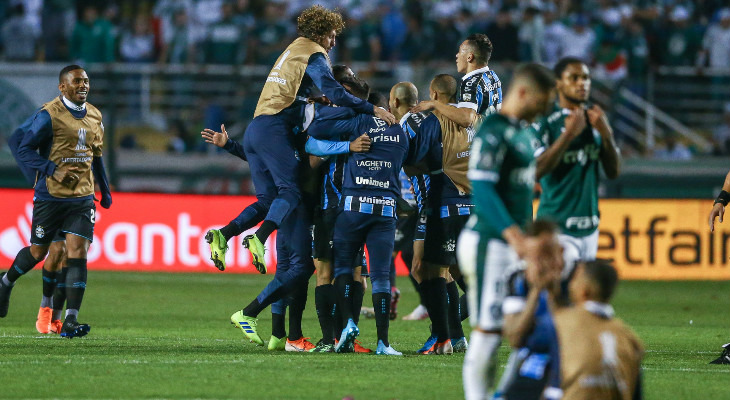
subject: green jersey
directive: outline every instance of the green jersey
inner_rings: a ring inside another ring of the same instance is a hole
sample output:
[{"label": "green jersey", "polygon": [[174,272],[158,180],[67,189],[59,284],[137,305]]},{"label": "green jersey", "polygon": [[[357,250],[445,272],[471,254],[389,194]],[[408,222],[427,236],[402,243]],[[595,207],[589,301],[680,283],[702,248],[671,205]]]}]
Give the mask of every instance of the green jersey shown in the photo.
[{"label": "green jersey", "polygon": [[[588,236],[596,230],[599,224],[598,193],[600,155],[602,140],[599,133],[588,124],[586,128],[572,141],[555,168],[540,179],[540,183],[542,190],[537,217],[551,219],[560,225],[563,233],[576,237]],[[556,109],[553,113],[534,124],[532,128],[544,149],[552,145],[564,131],[565,119],[571,112],[566,109]]]},{"label": "green jersey", "polygon": [[497,112],[486,117],[477,132],[472,144],[468,177],[472,185],[475,210],[467,223],[467,227],[489,238],[502,238],[502,230],[513,224],[523,227],[532,220],[532,204],[535,173],[535,161],[534,154],[539,144],[532,130],[521,126],[519,121],[511,119]]}]

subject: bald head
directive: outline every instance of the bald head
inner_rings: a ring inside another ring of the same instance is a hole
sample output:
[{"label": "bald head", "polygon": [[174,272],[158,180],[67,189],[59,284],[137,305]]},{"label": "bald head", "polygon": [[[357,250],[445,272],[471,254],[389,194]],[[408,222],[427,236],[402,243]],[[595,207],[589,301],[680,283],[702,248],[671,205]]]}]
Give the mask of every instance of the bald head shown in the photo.
[{"label": "bald head", "polygon": [[431,81],[430,88],[430,92],[431,99],[448,104],[456,101],[457,83],[456,79],[452,76],[448,74],[439,74]]},{"label": "bald head", "polygon": [[410,108],[414,107],[418,102],[418,91],[415,85],[410,82],[400,82],[393,86],[390,93],[389,105],[392,113],[399,119],[408,112]]}]

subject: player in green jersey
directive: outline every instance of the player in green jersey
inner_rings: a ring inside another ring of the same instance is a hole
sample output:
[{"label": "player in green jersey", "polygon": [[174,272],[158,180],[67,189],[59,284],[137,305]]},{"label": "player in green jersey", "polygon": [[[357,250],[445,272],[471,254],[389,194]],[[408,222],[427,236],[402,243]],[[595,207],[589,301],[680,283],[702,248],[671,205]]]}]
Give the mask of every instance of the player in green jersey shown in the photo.
[{"label": "player in green jersey", "polygon": [[560,240],[564,250],[566,273],[570,272],[575,261],[579,260],[588,261],[595,259],[598,246],[598,228],[600,214],[598,208],[598,188],[600,176],[599,165],[603,168],[605,175],[610,179],[617,178],[620,168],[620,154],[614,140],[613,131],[602,109],[596,105],[588,106],[591,83],[589,67],[581,60],[574,58],[564,58],[554,66],[558,103],[554,112],[532,126],[542,146],[536,153],[537,160],[536,175],[542,189],[537,217],[554,220],[561,228]]},{"label": "player in green jersey", "polygon": [[533,218],[531,208],[535,175],[534,151],[538,148],[538,141],[526,125],[538,115],[547,111],[554,95],[555,78],[549,70],[536,64],[527,64],[516,70],[500,111],[485,118],[472,143],[468,175],[472,188],[474,208],[457,244],[457,256],[462,272],[467,279],[467,292],[472,327],[471,342],[466,354],[463,372],[464,388],[467,399],[487,399],[487,391],[494,383],[496,368],[496,353],[500,343],[500,333],[502,324],[501,303],[505,296],[504,271],[525,255],[526,249],[522,228]]}]

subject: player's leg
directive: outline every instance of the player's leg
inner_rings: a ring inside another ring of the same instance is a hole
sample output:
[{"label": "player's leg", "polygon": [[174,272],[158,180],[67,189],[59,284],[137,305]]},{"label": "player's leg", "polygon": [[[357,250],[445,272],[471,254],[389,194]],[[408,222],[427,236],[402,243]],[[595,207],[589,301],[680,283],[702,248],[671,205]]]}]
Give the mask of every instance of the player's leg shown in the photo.
[{"label": "player's leg", "polygon": [[489,392],[495,383],[497,351],[501,342],[502,313],[501,308],[505,293],[503,278],[505,267],[517,263],[517,257],[513,250],[503,242],[496,240],[489,240],[486,244],[475,231],[466,230],[461,233],[458,245],[459,264],[467,282],[470,312],[470,321],[473,327],[470,344],[465,356],[463,370],[463,380],[465,395],[468,400],[489,398]]},{"label": "player's leg", "polygon": [[64,250],[63,257],[59,263],[60,270],[58,271],[56,280],[57,280],[55,289],[53,295],[53,308],[51,322],[51,331],[56,334],[60,334],[62,328],[63,322],[62,320],[64,308],[66,301],[66,289],[65,282],[68,270],[67,265],[67,253],[65,250],[65,241],[64,244]]},{"label": "player's leg", "polygon": [[56,231],[60,228],[62,220],[58,212],[59,202],[37,201],[34,202],[30,241],[31,245],[20,250],[17,254],[11,266],[7,272],[0,275],[0,319],[7,315],[11,293],[17,279],[32,269],[47,256],[48,250]]},{"label": "player's leg", "polygon": [[565,279],[571,275],[576,263],[581,259],[581,246],[582,244],[580,240],[572,236],[564,234],[559,234],[558,239],[563,249],[564,268],[561,274]]},{"label": "player's leg", "polygon": [[584,237],[580,238],[581,244],[581,260],[586,261],[594,261],[597,255],[599,235],[599,231],[597,230],[592,233]]},{"label": "player's leg", "polygon": [[456,244],[460,233],[467,221],[469,215],[453,215],[446,218],[442,218],[443,226],[442,230],[443,234],[440,262],[449,266],[447,276],[448,316],[449,331],[454,352],[465,352],[468,346],[462,327],[462,322],[465,318],[462,315],[460,296],[457,279],[464,280],[459,268],[456,255]]},{"label": "player's leg", "polygon": [[93,232],[96,215],[96,208],[92,199],[78,202],[70,202],[66,204],[67,210],[61,231],[66,233],[67,262],[67,271],[65,284],[67,304],[64,323],[62,329],[61,336],[71,338],[85,336],[90,330],[89,325],[78,323],[78,314],[82,304],[87,282],[87,254],[90,244],[93,239]]},{"label": "player's leg", "polygon": [[205,239],[209,244],[211,254],[210,258],[219,270],[225,270],[225,256],[228,249],[228,241],[232,238],[241,234],[248,229],[253,227],[263,220],[271,203],[271,199],[263,193],[257,201],[245,208],[237,217],[232,220],[225,226],[220,229],[212,229],[205,233]]},{"label": "player's leg", "polygon": [[42,298],[36,323],[37,332],[46,334],[52,331],[51,327],[53,310],[53,297],[61,267],[66,257],[65,238],[57,233],[57,234],[49,249],[49,253],[44,263],[42,270]]},{"label": "player's leg", "polygon": [[[363,312],[363,303],[365,291],[367,288],[367,280],[369,276],[369,272],[367,266],[367,261],[364,252],[364,245],[358,252],[356,259],[357,266],[353,270],[353,279],[354,283],[353,288],[353,319],[355,324],[359,326],[359,317],[367,314]],[[353,351],[356,353],[372,353],[372,350],[363,346],[359,340],[355,340],[353,344]]]},{"label": "player's leg", "polygon": [[[271,304],[272,324],[272,333],[268,345],[268,350],[275,351],[286,350],[286,314],[289,298],[285,297],[276,301]],[[289,269],[289,249],[285,242],[281,241],[276,241],[277,257],[277,266],[276,273],[280,275]]]},{"label": "player's leg", "polygon": [[312,352],[330,352],[334,351],[335,330],[334,325],[334,314],[336,302],[336,293],[332,284],[333,278],[333,244],[334,224],[337,213],[337,209],[326,209],[321,211],[315,219],[313,230],[313,254],[316,270],[315,307],[322,334],[322,338]]},{"label": "player's leg", "polygon": [[390,268],[395,232],[395,219],[387,217],[372,217],[378,221],[369,229],[366,239],[366,245],[368,249],[370,277],[372,285],[372,299],[376,323],[378,342],[376,354],[381,355],[403,355],[391,347],[389,341],[389,331],[391,296]]},{"label": "player's leg", "polygon": [[449,264],[444,264],[445,245],[447,246],[447,232],[444,232],[446,219],[434,217],[428,219],[424,248],[423,263],[423,277],[422,286],[427,297],[429,315],[432,325],[432,335],[436,337],[435,343],[429,348],[422,352],[422,354],[449,354],[453,352],[449,327],[449,302],[447,288],[447,281]]}]

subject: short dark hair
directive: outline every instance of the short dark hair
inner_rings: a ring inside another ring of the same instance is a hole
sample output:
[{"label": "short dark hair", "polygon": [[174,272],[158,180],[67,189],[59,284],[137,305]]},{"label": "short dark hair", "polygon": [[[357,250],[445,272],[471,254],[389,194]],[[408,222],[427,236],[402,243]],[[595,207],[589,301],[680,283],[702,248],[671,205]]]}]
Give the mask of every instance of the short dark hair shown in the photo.
[{"label": "short dark hair", "polygon": [[447,95],[450,99],[455,97],[457,90],[457,81],[452,75],[448,74],[440,74],[435,76],[431,82],[431,88],[437,92]]},{"label": "short dark hair", "polygon": [[551,220],[539,218],[533,221],[526,227],[525,232],[526,236],[535,237],[539,236],[543,234],[554,234],[558,233],[559,229],[557,224]]},{"label": "short dark hair", "polygon": [[554,74],[556,79],[561,79],[563,73],[568,66],[574,64],[585,64],[584,61],[576,57],[564,57],[557,62],[553,69]]},{"label": "short dark hair", "polygon": [[348,92],[354,96],[364,100],[367,99],[370,93],[370,88],[367,82],[363,80],[356,77],[344,76],[339,82]]},{"label": "short dark hair", "polygon": [[59,83],[62,83],[65,76],[65,75],[74,70],[80,69],[83,70],[84,68],[78,65],[74,64],[65,67],[60,71],[59,76]]},{"label": "short dark hair", "polygon": [[376,91],[370,93],[368,97],[368,102],[378,107],[388,108],[388,98],[381,93],[379,92],[374,92]]},{"label": "short dark hair", "polygon": [[583,265],[585,276],[594,283],[599,291],[597,300],[606,303],[610,300],[614,292],[618,282],[618,275],[616,270],[608,260],[596,259],[598,260],[585,262]]},{"label": "short dark hair", "polygon": [[536,86],[537,89],[543,92],[548,92],[556,86],[556,81],[554,75],[548,68],[536,63],[529,63],[518,66],[513,75],[513,81],[520,79],[526,79]]},{"label": "short dark hair", "polygon": [[472,48],[476,59],[477,63],[482,64],[486,64],[490,60],[493,49],[493,45],[489,38],[484,34],[476,33],[468,36],[466,40]]},{"label": "short dark hair", "polygon": [[351,68],[346,65],[341,64],[337,65],[333,65],[332,68],[333,75],[335,79],[335,80],[340,81],[344,78],[348,76],[346,71]]}]

